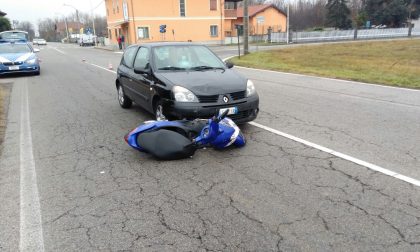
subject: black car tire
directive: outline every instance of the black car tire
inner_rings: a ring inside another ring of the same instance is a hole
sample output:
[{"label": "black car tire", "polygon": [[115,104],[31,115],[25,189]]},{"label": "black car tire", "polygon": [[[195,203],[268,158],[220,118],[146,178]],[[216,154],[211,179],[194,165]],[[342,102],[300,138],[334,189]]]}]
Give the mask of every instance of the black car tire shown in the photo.
[{"label": "black car tire", "polygon": [[117,91],[118,97],[118,101],[121,107],[127,109],[125,108],[130,108],[132,105],[132,100],[128,97],[126,95],[122,86],[123,85],[118,85]]},{"label": "black car tire", "polygon": [[35,71],[34,75],[40,75],[40,70],[36,72]]},{"label": "black car tire", "polygon": [[159,99],[155,104],[153,109],[155,117],[156,120],[159,121],[167,120],[167,117],[163,114],[164,108],[161,100]]}]

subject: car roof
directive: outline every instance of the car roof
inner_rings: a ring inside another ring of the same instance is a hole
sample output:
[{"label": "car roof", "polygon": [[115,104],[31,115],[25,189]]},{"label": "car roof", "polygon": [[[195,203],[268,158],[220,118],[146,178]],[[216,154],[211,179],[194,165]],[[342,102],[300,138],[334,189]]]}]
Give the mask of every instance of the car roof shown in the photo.
[{"label": "car roof", "polygon": [[150,47],[167,46],[205,46],[205,45],[197,43],[187,42],[150,42],[152,43],[147,43],[137,44],[134,46],[139,46]]},{"label": "car roof", "polygon": [[16,42],[7,41],[7,42],[0,43],[0,45],[11,44],[9,45],[13,44],[16,44],[25,45],[29,46],[27,42],[16,41]]}]

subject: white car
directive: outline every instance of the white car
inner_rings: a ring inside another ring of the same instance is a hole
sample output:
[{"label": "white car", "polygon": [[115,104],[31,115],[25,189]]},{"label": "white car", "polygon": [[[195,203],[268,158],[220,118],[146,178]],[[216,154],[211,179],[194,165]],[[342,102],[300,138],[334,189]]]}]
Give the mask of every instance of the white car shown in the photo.
[{"label": "white car", "polygon": [[38,45],[47,45],[47,43],[45,39],[38,39]]},{"label": "white car", "polygon": [[36,38],[34,39],[33,40],[33,45],[47,45],[47,43],[45,39],[40,38]]}]

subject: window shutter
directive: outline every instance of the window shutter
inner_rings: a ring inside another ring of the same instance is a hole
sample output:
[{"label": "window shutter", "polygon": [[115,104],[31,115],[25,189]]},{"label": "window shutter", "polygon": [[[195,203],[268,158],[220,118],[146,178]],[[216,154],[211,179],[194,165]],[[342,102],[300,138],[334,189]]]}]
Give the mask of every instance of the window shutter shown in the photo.
[{"label": "window shutter", "polygon": [[210,0],[210,10],[217,10],[217,0]]}]

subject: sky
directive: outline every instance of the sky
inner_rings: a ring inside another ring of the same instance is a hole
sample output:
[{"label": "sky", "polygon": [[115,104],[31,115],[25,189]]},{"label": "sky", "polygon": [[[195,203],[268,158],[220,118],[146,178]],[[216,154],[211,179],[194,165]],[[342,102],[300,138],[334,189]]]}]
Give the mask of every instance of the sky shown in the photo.
[{"label": "sky", "polygon": [[10,20],[27,21],[32,22],[37,31],[37,24],[39,19],[50,17],[51,18],[58,17],[75,12],[74,8],[63,6],[64,3],[71,5],[78,9],[81,12],[90,12],[91,6],[92,8],[97,7],[94,11],[95,15],[100,15],[105,16],[106,14],[105,4],[104,0],[0,0],[0,10],[7,13],[6,17]]}]

